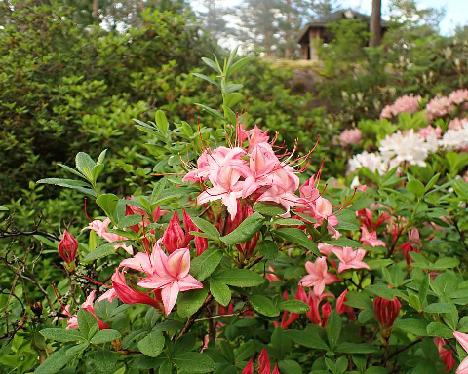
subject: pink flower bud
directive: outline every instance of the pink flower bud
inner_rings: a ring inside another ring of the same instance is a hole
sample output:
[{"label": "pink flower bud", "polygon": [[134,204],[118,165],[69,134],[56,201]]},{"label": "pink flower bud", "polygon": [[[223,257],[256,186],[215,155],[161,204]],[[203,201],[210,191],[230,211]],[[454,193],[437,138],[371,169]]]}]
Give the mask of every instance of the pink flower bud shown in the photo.
[{"label": "pink flower bud", "polygon": [[391,328],[395,320],[398,316],[401,308],[401,304],[396,296],[393,300],[388,300],[381,297],[376,297],[373,303],[373,307],[375,318],[378,320],[382,327],[387,328]]},{"label": "pink flower bud", "polygon": [[62,238],[58,245],[58,249],[59,255],[63,261],[67,264],[69,264],[74,261],[77,253],[78,243],[76,239],[69,232],[65,230],[63,234]]}]

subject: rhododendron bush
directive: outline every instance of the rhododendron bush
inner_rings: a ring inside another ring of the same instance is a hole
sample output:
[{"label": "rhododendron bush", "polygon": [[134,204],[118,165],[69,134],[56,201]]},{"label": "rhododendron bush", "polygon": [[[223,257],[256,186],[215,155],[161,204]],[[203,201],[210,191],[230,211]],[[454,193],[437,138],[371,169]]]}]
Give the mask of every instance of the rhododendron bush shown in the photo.
[{"label": "rhododendron bush", "polygon": [[[154,123],[137,122],[138,129],[153,135],[152,147],[162,155],[144,188],[136,188],[132,196],[119,196],[106,189],[106,150],[95,159],[83,151],[77,154],[74,167],[63,166],[70,178],[47,178],[38,182],[74,189],[86,195],[84,210],[90,220],[87,227],[76,227],[71,216],[58,242],[35,233],[61,265],[62,278],[45,290],[46,298],[35,303],[37,316],[23,337],[34,340],[36,373],[78,372],[136,373],[140,372],[177,373],[392,373],[467,372],[468,338],[468,283],[466,279],[468,186],[459,175],[467,168],[461,151],[452,156],[446,173],[442,158],[406,164],[397,157],[383,168],[360,169],[359,178],[322,175],[323,164],[310,163],[310,152],[301,155],[278,140],[278,136],[251,123],[247,114],[233,109],[242,99],[241,86],[230,82],[230,75],[249,61],[231,56],[223,62],[204,59],[217,73],[219,81],[200,75],[221,89],[222,111],[199,104],[199,108],[212,114],[224,126],[209,128],[184,122],[171,125],[163,112],[157,110]],[[343,146],[362,141],[361,134],[354,129],[339,138]],[[415,106],[401,103],[384,111],[391,113]],[[94,216],[89,206],[95,203],[99,210]],[[425,130],[426,138],[441,136]],[[5,360],[14,357],[13,351],[5,353]],[[81,214],[81,201],[77,201],[77,214]]]}]

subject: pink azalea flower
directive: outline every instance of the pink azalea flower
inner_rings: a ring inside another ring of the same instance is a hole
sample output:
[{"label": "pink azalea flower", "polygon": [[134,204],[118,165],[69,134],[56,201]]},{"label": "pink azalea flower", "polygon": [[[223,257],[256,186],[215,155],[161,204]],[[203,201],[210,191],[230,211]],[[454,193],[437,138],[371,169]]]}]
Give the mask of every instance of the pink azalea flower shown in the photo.
[{"label": "pink azalea flower", "polygon": [[337,281],[338,279],[333,275],[328,272],[327,260],[325,256],[317,258],[315,262],[307,261],[305,264],[305,268],[308,274],[302,278],[299,282],[299,286],[313,287],[315,295],[321,295],[324,291],[326,285]]},{"label": "pink azalea flower", "polygon": [[[468,334],[459,332],[454,330],[453,335],[457,341],[465,351],[466,352],[468,353]],[[468,372],[468,356],[466,356],[463,360],[458,367],[456,371],[456,374],[467,374]]]},{"label": "pink azalea flower", "polygon": [[444,364],[447,370],[447,372],[450,372],[455,364],[456,363],[451,352],[451,350],[446,348],[446,341],[440,337],[436,337],[435,339],[434,337],[434,343],[436,346],[438,350],[439,356],[442,361]]},{"label": "pink azalea flower", "polygon": [[[334,298],[333,294],[324,291],[321,295],[316,295],[315,292],[309,291],[307,294],[301,286],[299,286],[294,299],[301,300],[309,306],[309,310],[306,314],[306,317],[314,324],[322,326],[326,325],[328,318],[331,313],[331,304],[328,302],[321,304],[328,298]],[[322,313],[320,313],[320,308],[321,310]]]},{"label": "pink azalea flower", "polygon": [[[93,290],[87,297],[85,301],[81,306],[82,309],[89,313],[97,320],[99,329],[108,329],[109,325],[99,319],[95,312],[94,306],[94,302],[96,295],[96,290]],[[69,305],[64,307],[63,313],[69,317],[67,323],[67,329],[75,329],[79,327],[78,321],[76,315],[71,315]]]},{"label": "pink azalea flower", "polygon": [[384,246],[385,248],[386,244],[382,241],[377,239],[377,235],[376,231],[369,232],[366,226],[361,226],[361,236],[360,241],[364,244],[365,244],[369,245],[373,247],[378,246]]},{"label": "pink azalea flower", "polygon": [[189,274],[190,264],[190,253],[188,248],[181,248],[176,250],[169,256],[156,244],[153,250],[154,256],[154,268],[156,272],[151,276],[138,282],[138,285],[145,288],[160,289],[166,315],[170,314],[176,303],[178,293],[192,289],[203,288],[203,284],[194,278]]},{"label": "pink azalea flower", "polygon": [[339,142],[341,146],[354,145],[356,145],[360,143],[362,139],[362,134],[360,130],[358,129],[352,129],[350,130],[345,130],[340,133],[339,138]]},{"label": "pink azalea flower", "polygon": [[355,251],[350,247],[345,246],[345,247],[334,249],[332,251],[340,261],[338,268],[338,273],[342,273],[344,271],[348,269],[366,269],[370,270],[370,268],[363,260],[366,254],[366,250],[359,248]]},{"label": "pink azalea flower", "polygon": [[346,300],[347,302],[346,296],[348,293],[348,289],[346,289],[337,297],[336,302],[336,312],[341,315],[342,314],[346,313],[347,314],[349,319],[353,320],[357,317],[356,316],[352,307],[345,305]]},{"label": "pink azalea flower", "polygon": [[330,244],[324,243],[318,243],[318,248],[320,252],[321,253],[326,256],[329,256],[332,252],[334,249],[338,249],[341,247],[334,246]]},{"label": "pink azalea flower", "polygon": [[142,304],[149,305],[153,307],[158,309],[162,309],[161,298],[158,291],[155,294],[155,298],[151,297],[147,294],[135,290],[128,285],[125,278],[124,273],[116,269],[116,270],[112,277],[112,289],[108,291],[100,297],[102,297],[107,293],[113,290],[112,294],[115,294],[123,303],[128,304]]},{"label": "pink azalea flower", "polygon": [[111,222],[109,218],[105,218],[103,221],[97,220],[92,221],[87,228],[96,232],[98,236],[110,243],[119,242],[123,242],[114,244],[114,248],[122,248],[130,254],[133,255],[133,249],[132,245],[125,244],[123,241],[127,241],[128,238],[119,235],[108,231],[108,227]]},{"label": "pink azalea flower", "polygon": [[464,349],[467,354],[468,352],[468,334],[456,331],[455,332],[454,330],[453,335],[462,348]]}]

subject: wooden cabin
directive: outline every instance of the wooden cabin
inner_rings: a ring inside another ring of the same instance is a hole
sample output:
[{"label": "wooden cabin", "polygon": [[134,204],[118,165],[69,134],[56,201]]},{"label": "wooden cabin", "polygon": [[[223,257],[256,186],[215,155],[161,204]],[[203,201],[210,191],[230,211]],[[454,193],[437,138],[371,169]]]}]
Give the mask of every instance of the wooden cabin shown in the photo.
[{"label": "wooden cabin", "polygon": [[[370,17],[350,9],[340,10],[332,13],[326,17],[314,20],[306,25],[301,32],[298,42],[301,50],[300,53],[302,59],[313,60],[318,60],[318,55],[317,46],[324,43],[331,43],[333,36],[327,27],[331,24],[330,23],[342,20],[351,19],[362,20],[368,23],[370,28]],[[387,22],[383,21],[381,23],[382,31],[382,35],[388,27]]]}]

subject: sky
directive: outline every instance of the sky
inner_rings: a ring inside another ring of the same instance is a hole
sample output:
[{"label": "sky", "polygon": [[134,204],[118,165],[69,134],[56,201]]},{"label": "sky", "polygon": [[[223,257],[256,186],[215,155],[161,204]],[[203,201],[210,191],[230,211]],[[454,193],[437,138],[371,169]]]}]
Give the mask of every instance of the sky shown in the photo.
[{"label": "sky", "polygon": [[[468,24],[468,0],[415,0],[419,7],[424,8],[430,7],[439,9],[444,8],[446,12],[444,17],[439,26],[442,34],[446,35],[450,35],[454,30],[457,25],[464,25]],[[370,14],[371,4],[372,0],[341,0],[337,1],[342,5],[343,8],[350,8],[365,13]],[[218,0],[217,3],[221,6],[234,6],[240,4],[243,0]],[[192,0],[191,2],[194,9],[197,10],[203,9],[203,7],[200,0]],[[382,10],[383,16],[385,19],[385,12],[391,0],[382,0]]]}]

